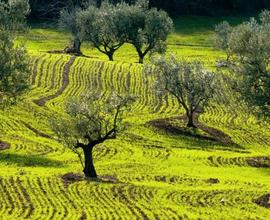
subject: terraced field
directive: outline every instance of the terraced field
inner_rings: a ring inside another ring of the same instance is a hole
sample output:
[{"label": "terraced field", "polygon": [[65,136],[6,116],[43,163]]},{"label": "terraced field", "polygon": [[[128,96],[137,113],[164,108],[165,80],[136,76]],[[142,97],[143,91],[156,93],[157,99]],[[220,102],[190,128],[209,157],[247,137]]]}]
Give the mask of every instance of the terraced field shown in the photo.
[{"label": "terraced field", "polygon": [[[270,219],[270,209],[256,204],[257,199],[270,193],[270,125],[266,122],[258,122],[244,105],[237,103],[237,108],[225,106],[216,103],[200,116],[200,122],[220,130],[230,136],[235,145],[222,145],[217,142],[179,135],[168,134],[149,125],[149,121],[182,115],[183,111],[172,97],[156,97],[153,86],[155,81],[154,76],[142,74],[142,66],[133,62],[134,54],[127,45],[118,54],[117,62],[105,62],[102,57],[86,58],[49,54],[37,49],[35,40],[30,40],[29,49],[31,53],[32,64],[31,89],[16,106],[11,107],[0,114],[0,126],[1,140],[11,145],[9,149],[0,151],[0,219],[156,219]],[[81,173],[82,169],[76,156],[57,141],[49,126],[48,118],[57,115],[62,116],[64,102],[68,97],[78,96],[88,90],[99,90],[106,98],[112,91],[133,93],[138,99],[125,119],[130,125],[116,140],[106,142],[95,149],[94,156],[96,168],[103,181],[96,182],[84,181],[69,183],[63,181],[62,176],[67,173]],[[178,31],[169,38],[169,50],[191,59],[202,58],[210,68],[214,68],[215,60],[223,55],[210,46],[212,29],[201,24],[203,28],[189,33]],[[132,54],[130,60],[121,61],[125,51]],[[44,39],[47,46],[51,43],[50,39]],[[85,48],[85,53],[97,53]],[[35,29],[30,33],[39,36]]]}]

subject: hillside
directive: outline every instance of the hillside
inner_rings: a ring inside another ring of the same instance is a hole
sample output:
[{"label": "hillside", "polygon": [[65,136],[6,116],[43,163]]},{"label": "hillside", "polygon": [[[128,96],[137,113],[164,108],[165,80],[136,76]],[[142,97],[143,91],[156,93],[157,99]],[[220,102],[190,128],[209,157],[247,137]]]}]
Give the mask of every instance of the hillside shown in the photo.
[{"label": "hillside", "polygon": [[[176,100],[170,96],[157,97],[154,91],[155,77],[142,72],[142,65],[136,63],[136,55],[130,46],[126,45],[115,55],[116,62],[109,62],[95,50],[90,49],[85,43],[83,51],[88,57],[76,57],[60,54],[50,54],[45,51],[63,49],[68,41],[69,36],[50,26],[35,23],[31,31],[17,40],[26,44],[31,56],[31,89],[16,106],[12,106],[0,113],[0,126],[1,140],[10,144],[10,149],[0,150],[0,219],[183,219],[270,219],[270,209],[256,204],[258,198],[269,193],[270,185],[269,177],[270,173],[270,131],[268,122],[260,122],[250,113],[244,104],[238,103],[237,108],[220,105],[216,103],[199,117],[199,122],[225,134],[230,138],[229,144],[223,144],[219,141],[168,132],[150,125],[154,120],[171,118],[182,116],[184,112],[179,106]],[[127,92],[136,96],[137,100],[125,120],[128,124],[127,129],[115,140],[110,140],[94,150],[94,162],[97,170],[103,181],[95,182],[83,180],[73,182],[72,178],[79,178],[82,169],[76,155],[59,143],[50,128],[48,119],[56,115],[63,116],[64,104],[68,97],[78,96],[88,91],[100,91],[106,98],[113,90],[120,93]],[[213,33],[213,26],[224,18],[213,19],[197,17],[184,17],[176,20],[176,29],[168,41],[168,51],[189,59],[202,59],[209,69],[214,69],[216,60],[225,55],[212,47]],[[61,177],[69,172],[79,174],[68,179]],[[235,24],[243,19],[235,18],[227,18]]]}]

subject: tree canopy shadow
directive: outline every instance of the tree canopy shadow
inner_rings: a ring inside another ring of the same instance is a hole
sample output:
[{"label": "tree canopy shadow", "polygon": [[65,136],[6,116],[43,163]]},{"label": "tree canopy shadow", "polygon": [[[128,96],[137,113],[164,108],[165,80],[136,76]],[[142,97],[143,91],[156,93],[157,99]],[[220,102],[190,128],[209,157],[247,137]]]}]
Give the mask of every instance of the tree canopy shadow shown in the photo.
[{"label": "tree canopy shadow", "polygon": [[[235,151],[233,152],[250,153],[245,148],[234,142],[232,140],[228,135],[217,129],[210,127],[198,122],[196,118],[196,123],[199,127],[196,129],[190,128],[186,128],[184,125],[186,121],[185,117],[180,117],[162,119],[158,119],[149,122],[145,125],[153,128],[158,132],[177,138],[181,138],[182,143],[183,142],[190,147],[187,148],[192,149],[212,150]],[[176,124],[175,121],[179,122],[181,120],[184,124],[182,125]],[[181,148],[181,146],[175,146],[175,148]]]},{"label": "tree canopy shadow", "polygon": [[63,165],[63,163],[59,161],[50,159],[43,156],[29,155],[22,155],[14,153],[7,153],[1,152],[0,155],[0,163],[8,165],[14,165],[14,164],[20,167],[62,167]]}]

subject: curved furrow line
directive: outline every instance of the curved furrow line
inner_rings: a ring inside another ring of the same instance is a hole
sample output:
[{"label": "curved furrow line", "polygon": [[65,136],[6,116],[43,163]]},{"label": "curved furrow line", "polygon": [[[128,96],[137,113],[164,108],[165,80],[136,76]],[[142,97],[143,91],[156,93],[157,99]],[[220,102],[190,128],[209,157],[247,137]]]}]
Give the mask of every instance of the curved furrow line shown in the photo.
[{"label": "curved furrow line", "polygon": [[67,208],[68,204],[62,204],[62,202],[59,198],[59,194],[55,189],[50,187],[50,183],[49,185],[50,179],[48,178],[42,178],[42,181],[38,176],[37,180],[37,184],[39,188],[42,192],[43,193],[43,197],[46,197],[48,204],[48,205],[52,210],[53,208],[52,214],[53,215],[49,217],[52,219],[54,218],[63,219],[65,215],[66,217],[67,215]]},{"label": "curved furrow line", "polygon": [[51,140],[55,139],[50,135],[43,132],[31,126],[30,124],[23,121],[20,122],[26,127],[26,128],[30,130],[38,136],[41,137],[49,139],[53,139]]},{"label": "curved furrow line", "polygon": [[138,112],[142,112],[143,100],[143,94],[142,87],[143,87],[141,83],[141,72],[139,71],[138,70],[134,64],[132,69],[134,89],[133,92],[134,95],[137,96],[137,99],[134,105],[133,106],[133,111]]},{"label": "curved furrow line", "polygon": [[22,209],[23,213],[19,216],[23,216],[23,218],[29,219],[32,215],[34,211],[34,208],[33,203],[31,199],[30,195],[27,189],[24,185],[22,180],[20,178],[16,178],[16,185],[17,185],[19,190],[22,195],[23,199]]},{"label": "curved furrow line", "polygon": [[139,205],[135,203],[134,202],[133,198],[130,198],[129,191],[128,191],[130,187],[134,187],[132,186],[118,185],[120,186],[113,186],[112,189],[112,193],[115,199],[117,199],[117,201],[125,205],[130,212],[129,216],[133,216],[138,219],[148,219],[147,216],[141,208],[141,207],[137,206]]},{"label": "curved furrow line", "polygon": [[137,203],[136,204],[136,205],[140,211],[140,213],[143,217],[145,219],[151,219],[157,217],[158,217],[159,214],[154,211],[153,210],[149,204],[153,205],[154,195],[158,192],[154,189],[141,186],[139,187],[129,187],[128,190],[128,194],[132,201]]},{"label": "curved furrow line", "polygon": [[243,204],[253,204],[253,199],[259,194],[256,192],[251,191],[233,190],[203,190],[199,191],[198,190],[194,191],[176,191],[168,193],[164,195],[165,199],[179,205],[185,206],[200,207],[210,207],[212,208],[217,206],[232,207],[239,206]]},{"label": "curved furrow line", "polygon": [[69,80],[64,91],[58,96],[54,98],[51,102],[49,100],[48,105],[51,104],[51,108],[55,108],[55,106],[59,107],[61,109],[63,108],[64,100],[66,100],[70,98],[71,97],[78,96],[81,92],[83,88],[82,85],[83,75],[81,71],[80,66],[82,66],[82,65],[77,59],[77,61],[73,63],[69,70]]},{"label": "curved furrow line", "polygon": [[270,157],[268,156],[247,157],[241,157],[227,158],[220,156],[217,157],[211,156],[209,158],[208,156],[208,161],[211,166],[219,167],[222,166],[240,166],[240,167],[244,166],[248,166],[258,168],[269,168],[270,166]]},{"label": "curved furrow line", "polygon": [[[39,66],[38,72],[37,76],[39,77],[45,69],[45,65],[46,63],[46,67],[48,62],[52,64],[48,66],[48,68],[47,73],[51,79],[47,81],[50,82],[52,81],[53,74],[54,76],[54,88],[51,88],[51,87],[47,82],[43,80],[43,87],[39,87],[35,85],[34,89],[30,91],[29,95],[27,97],[28,100],[32,102],[33,99],[37,99],[41,96],[50,95],[56,92],[59,87],[60,89],[61,83],[61,74],[67,61],[67,57],[52,56],[50,59],[42,60],[43,61],[41,62],[46,61],[44,64],[42,63]],[[57,60],[59,60],[59,63],[57,63]],[[55,68],[55,72],[51,72],[54,70]]]},{"label": "curved furrow line", "polygon": [[58,73],[57,75],[57,69],[60,69],[59,64],[60,66],[62,59],[63,61],[63,56],[60,56],[55,62],[55,63],[52,70],[51,78],[46,85],[47,88],[48,86],[50,90],[55,89],[57,89],[56,85],[55,87],[57,81],[56,81]]},{"label": "curved furrow line", "polygon": [[114,157],[115,157],[118,152],[118,149],[111,147],[107,147],[107,145],[103,144],[94,149],[93,155],[95,159],[104,159],[102,158],[110,159]]},{"label": "curved furrow line", "polygon": [[98,185],[93,185],[90,183],[92,185],[84,184],[78,184],[76,188],[76,192],[79,197],[82,201],[87,201],[88,205],[87,203],[84,208],[85,210],[89,210],[90,215],[98,217],[98,219],[109,219],[111,205],[106,203],[106,199],[104,202],[103,194],[105,193],[104,191],[100,194],[98,191]]},{"label": "curved furrow line", "polygon": [[244,166],[248,166],[247,161],[246,163],[246,158],[242,157],[231,158],[227,158],[220,156],[210,156],[209,158],[208,156],[208,161],[211,166],[219,167],[222,166],[240,166],[240,167]]},{"label": "curved furrow line", "polygon": [[52,63],[51,56],[50,54],[48,58],[48,59],[45,60],[48,62],[43,63],[42,67],[41,65],[40,73],[36,76],[38,77],[36,85],[38,86],[36,87],[41,87],[43,81],[42,80],[45,74],[45,77],[49,72],[49,68]]},{"label": "curved furrow line", "polygon": [[35,85],[35,83],[38,71],[38,68],[40,64],[39,65],[41,59],[43,64],[44,63],[46,59],[44,58],[48,55],[47,54],[43,54],[39,56],[35,58],[35,59],[32,66],[32,75],[31,84],[34,85]]},{"label": "curved furrow line", "polygon": [[168,98],[169,100],[169,95],[167,94],[162,97],[162,102],[163,104],[161,109],[160,110],[159,114],[164,114],[169,112],[170,110],[169,106],[169,102]]},{"label": "curved furrow line", "polygon": [[66,97],[73,97],[78,96],[85,91],[86,91],[88,83],[86,72],[86,69],[82,67],[86,66],[85,65],[85,60],[81,62],[79,61],[78,60],[77,65],[74,65],[70,72],[70,84],[66,91],[64,95]]},{"label": "curved furrow line", "polygon": [[76,59],[76,57],[71,57],[67,64],[65,65],[63,74],[62,79],[62,85],[60,89],[54,94],[46,97],[41,98],[37,100],[34,100],[35,103],[40,106],[44,106],[46,103],[47,102],[53,99],[54,99],[62,94],[68,85],[69,83],[69,71],[71,66],[72,66]]},{"label": "curved furrow line", "polygon": [[41,87],[45,89],[46,88],[50,88],[46,85],[48,85],[48,82],[51,80],[48,80],[50,76],[51,76],[53,72],[53,68],[57,65],[57,61],[56,63],[55,61],[51,59],[48,63],[48,66],[46,72],[45,70],[45,74],[42,79],[40,79],[41,81],[39,85],[37,86],[40,87]]},{"label": "curved furrow line", "polygon": [[[6,132],[5,133],[6,138],[10,139],[12,143],[12,149],[16,150],[17,151],[25,151],[32,154],[33,153],[46,154],[59,151],[58,150],[58,149],[52,147],[50,141],[42,140],[41,142],[41,138],[45,138],[51,140],[52,140],[52,137],[44,133],[39,131],[26,123],[21,121],[13,120],[9,119],[8,121],[2,121],[2,126],[5,127]],[[39,139],[36,138],[38,135]]]},{"label": "curved furrow line", "polygon": [[154,145],[147,145],[145,144],[141,147],[143,147],[143,156],[147,158],[153,158],[161,160],[168,160],[168,159],[171,155],[172,151],[162,146]]},{"label": "curved furrow line", "polygon": [[[116,79],[119,74],[119,64],[118,66],[115,62],[114,64],[110,64],[110,67],[108,73],[109,73],[109,77],[106,79],[109,79],[110,85],[110,91],[117,93],[118,92],[117,89],[117,83],[118,83]],[[113,83],[116,82],[116,85]]]},{"label": "curved furrow line", "polygon": [[237,114],[233,112],[229,112],[222,108],[223,107],[217,106],[219,107],[208,108],[205,114],[201,115],[201,120],[209,124],[214,126],[218,125],[223,130],[231,136],[237,143],[247,145],[258,144],[262,146],[267,145],[269,146],[270,142],[269,134],[265,134],[269,132],[265,130],[263,125],[258,123],[254,117],[254,116],[245,113],[241,113]]},{"label": "curved furrow line", "polygon": [[[41,211],[42,215],[40,216],[46,216],[48,220],[49,219],[54,219],[57,213],[57,209],[55,206],[55,204],[48,194],[46,187],[43,187],[43,185],[39,177],[36,179],[31,181],[30,187],[35,196],[36,200],[40,202],[37,204],[39,204],[41,208]],[[39,189],[38,191],[35,189]]]},{"label": "curved furrow line", "polygon": [[52,191],[52,193],[57,195],[57,200],[60,202],[64,209],[63,218],[64,219],[71,219],[73,215],[73,210],[77,210],[78,208],[78,207],[75,202],[75,201],[72,200],[63,185],[59,180],[58,178],[53,178],[55,179],[48,179],[48,185],[50,189],[54,189]]},{"label": "curved furrow line", "polygon": [[70,197],[76,201],[76,203],[77,207],[81,207],[78,209],[83,211],[80,212],[83,212],[86,218],[85,219],[92,219],[95,217],[94,206],[89,202],[92,201],[88,199],[86,204],[85,200],[86,201],[85,197],[85,193],[82,193],[82,188],[83,190],[82,184],[76,183],[77,184],[73,184],[68,187],[68,193]]},{"label": "curved furrow line", "polygon": [[117,84],[117,93],[122,94],[127,94],[126,86],[125,82],[126,84],[126,71],[123,63],[120,67],[120,68],[118,72],[116,80],[118,80],[115,82],[119,82]]},{"label": "curved furrow line", "polygon": [[[125,216],[127,214],[126,211],[126,206],[121,204],[122,203],[118,203],[114,196],[112,194],[112,187],[108,188],[106,193],[103,194],[105,198],[104,199],[108,204],[112,204],[113,205],[110,207],[114,207],[111,212],[115,214],[112,214],[112,219],[116,219],[120,217],[118,216]],[[99,187],[100,191],[100,193],[101,195],[104,190]]]},{"label": "curved furrow line", "polygon": [[103,215],[106,219],[117,219],[117,218],[125,213],[125,207],[121,207],[119,203],[116,202],[112,195],[111,191],[111,187],[107,187],[97,186],[92,192],[94,193],[96,198],[99,198],[100,203],[102,206],[106,211],[107,212],[102,215],[101,219],[103,219]]},{"label": "curved furrow line", "polygon": [[7,208],[8,210],[8,215],[16,216],[16,218],[21,217],[24,215],[26,207],[24,203],[24,198],[23,196],[17,187],[17,186],[12,176],[10,178],[3,180],[3,185],[5,189],[5,193],[8,195],[4,195],[4,197],[7,196],[8,198]]},{"label": "curved furrow line", "polygon": [[33,203],[33,212],[31,216],[31,219],[40,219],[41,216],[49,216],[51,215],[48,215],[49,211],[49,209],[48,208],[44,210],[44,202],[46,199],[47,198],[43,198],[37,195],[37,191],[35,187],[34,180],[32,179],[26,178],[25,183],[25,187],[28,191],[31,196],[31,200]]},{"label": "curved furrow line", "polygon": [[9,215],[8,216],[12,215],[13,211],[15,211],[15,202],[8,189],[9,188],[7,182],[2,178],[0,178],[0,186],[1,198],[0,202],[2,211],[1,209],[0,214],[1,212],[3,216]]}]

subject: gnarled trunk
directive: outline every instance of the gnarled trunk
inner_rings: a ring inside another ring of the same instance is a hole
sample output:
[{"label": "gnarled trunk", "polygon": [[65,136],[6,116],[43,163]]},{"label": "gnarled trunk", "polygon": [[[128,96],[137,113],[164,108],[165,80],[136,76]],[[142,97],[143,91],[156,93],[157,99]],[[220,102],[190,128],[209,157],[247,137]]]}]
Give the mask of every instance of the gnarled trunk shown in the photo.
[{"label": "gnarled trunk", "polygon": [[142,64],[143,64],[144,60],[144,56],[142,55],[143,56],[139,56],[139,63]]},{"label": "gnarled trunk", "polygon": [[136,50],[138,54],[139,59],[139,63],[142,64],[143,64],[145,55],[141,50],[141,48],[137,48],[136,46]]},{"label": "gnarled trunk", "polygon": [[114,52],[110,51],[112,52],[108,52],[107,55],[110,61],[113,61],[113,58]]},{"label": "gnarled trunk", "polygon": [[87,147],[83,147],[84,156],[85,160],[84,169],[83,171],[85,175],[85,177],[92,178],[97,178],[97,174],[93,163],[93,156],[92,158],[93,147],[89,146],[85,146]]},{"label": "gnarled trunk", "polygon": [[194,123],[194,112],[189,112],[188,114],[187,112],[188,124],[187,122],[187,127],[192,128],[196,128],[196,125]]},{"label": "gnarled trunk", "polygon": [[64,49],[65,54],[66,53],[79,55],[83,54],[81,52],[81,42],[79,38],[75,38],[70,44],[69,46]]}]

